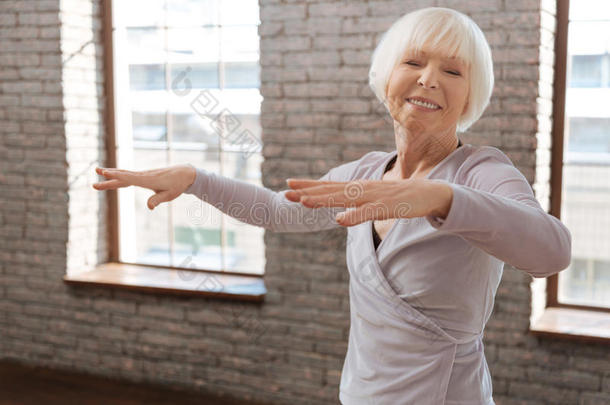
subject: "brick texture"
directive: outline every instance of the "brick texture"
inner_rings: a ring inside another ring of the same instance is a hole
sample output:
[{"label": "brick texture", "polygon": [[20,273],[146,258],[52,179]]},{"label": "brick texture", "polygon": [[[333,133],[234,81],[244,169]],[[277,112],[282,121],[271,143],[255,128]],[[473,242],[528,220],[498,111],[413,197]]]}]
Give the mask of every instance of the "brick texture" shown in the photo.
[{"label": "brick texture", "polygon": [[[314,234],[265,234],[267,299],[264,305],[196,298],[182,298],[98,288],[72,289],[62,283],[62,275],[107,261],[105,197],[89,187],[96,180],[92,167],[105,164],[103,53],[100,0],[0,1],[0,358],[217,393],[274,404],[338,404],[338,388],[349,328],[349,314],[344,229]],[[283,189],[288,176],[316,177],[343,162],[356,159],[371,150],[393,150],[394,134],[367,85],[369,58],[381,35],[400,14],[425,6],[450,6],[468,14],[482,27],[493,49],[496,83],[492,103],[481,120],[462,136],[463,142],[496,146],[504,150],[532,184],[543,207],[548,207],[549,192],[555,7],[553,1],[466,0],[369,0],[260,0],[262,122],[265,160],[262,166],[265,187]],[[610,375],[607,346],[540,339],[527,334],[531,310],[531,276],[507,266],[486,331],[485,342],[497,404],[601,404],[610,402]]]}]

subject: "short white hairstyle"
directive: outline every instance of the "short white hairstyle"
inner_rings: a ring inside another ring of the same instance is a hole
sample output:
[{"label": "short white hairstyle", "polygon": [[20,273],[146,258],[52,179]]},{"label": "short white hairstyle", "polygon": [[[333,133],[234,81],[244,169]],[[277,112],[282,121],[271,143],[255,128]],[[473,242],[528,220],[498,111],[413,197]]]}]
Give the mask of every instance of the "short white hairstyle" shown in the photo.
[{"label": "short white hairstyle", "polygon": [[462,58],[469,66],[470,85],[467,108],[458,121],[457,132],[464,132],[481,117],[489,102],[494,86],[493,64],[490,47],[483,33],[476,23],[467,16],[455,10],[438,7],[430,7],[421,9],[405,14],[394,23],[383,35],[373,54],[369,75],[369,84],[377,97],[387,108],[386,91],[392,71],[400,62],[408,48],[418,51],[427,46],[453,57]]}]

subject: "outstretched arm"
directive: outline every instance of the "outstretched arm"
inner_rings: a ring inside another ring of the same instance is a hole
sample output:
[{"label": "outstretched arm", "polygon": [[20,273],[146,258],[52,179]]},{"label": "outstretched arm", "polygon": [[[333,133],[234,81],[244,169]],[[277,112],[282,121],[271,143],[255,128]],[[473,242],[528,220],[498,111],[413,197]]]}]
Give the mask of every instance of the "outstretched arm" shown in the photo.
[{"label": "outstretched arm", "polygon": [[505,155],[499,151],[493,149],[492,152],[471,157],[471,162],[458,176],[458,184],[445,182],[452,192],[446,217],[430,215],[426,216],[430,224],[438,230],[456,234],[495,257],[517,268],[525,271],[534,277],[548,277],[568,267],[571,260],[571,235],[569,230],[560,220],[544,211],[536,199],[531,187],[525,178]]},{"label": "outstretched arm", "polygon": [[[261,227],[278,232],[305,232],[329,229],[339,226],[333,217],[341,210],[332,208],[314,209],[308,208],[286,199],[285,194],[288,190],[276,192],[269,189],[240,180],[218,175],[197,167],[195,181],[184,193],[193,195],[210,204],[224,213],[242,222]],[[329,179],[336,168],[325,174],[321,179]]]},{"label": "outstretched arm", "polygon": [[458,235],[491,255],[536,277],[547,277],[568,267],[571,259],[571,235],[567,227],[540,207],[527,180],[514,166],[508,157],[496,148],[485,147],[468,158],[458,171],[454,183],[438,179],[410,179],[387,181],[356,180],[348,182],[299,179],[292,180],[290,185],[294,190],[287,194],[287,198],[309,207],[335,207],[340,206],[353,208],[337,218],[339,225],[352,226],[366,221],[379,219],[425,217],[431,225],[439,230]]}]

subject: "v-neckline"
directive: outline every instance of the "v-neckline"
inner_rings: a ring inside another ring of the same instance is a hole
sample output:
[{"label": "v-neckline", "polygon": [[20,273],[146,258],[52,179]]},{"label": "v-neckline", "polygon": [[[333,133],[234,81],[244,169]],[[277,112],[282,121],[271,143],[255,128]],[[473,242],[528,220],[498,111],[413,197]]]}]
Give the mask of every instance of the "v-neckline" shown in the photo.
[{"label": "v-neckline", "polygon": [[[396,218],[394,222],[389,230],[376,248],[375,247],[373,234],[374,230],[374,220],[369,220],[368,233],[369,244],[377,255],[381,247],[401,221],[406,218]],[[387,169],[388,164],[395,156],[397,160],[398,150],[394,150],[384,159],[382,164],[374,173],[371,180],[381,180]],[[433,173],[456,153],[461,150],[466,146],[472,146],[469,144],[463,144],[454,150],[433,167],[423,179],[428,180]]]}]

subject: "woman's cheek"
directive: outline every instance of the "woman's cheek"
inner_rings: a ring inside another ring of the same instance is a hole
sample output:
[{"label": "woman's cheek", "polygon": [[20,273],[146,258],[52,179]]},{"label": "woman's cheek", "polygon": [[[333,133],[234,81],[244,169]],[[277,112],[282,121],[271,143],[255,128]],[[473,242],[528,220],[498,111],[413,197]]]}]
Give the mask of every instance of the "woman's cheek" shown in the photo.
[{"label": "woman's cheek", "polygon": [[393,119],[400,122],[401,121],[400,117],[403,112],[402,113],[403,106],[398,97],[391,97],[387,99],[388,104],[388,108],[389,112]]}]

